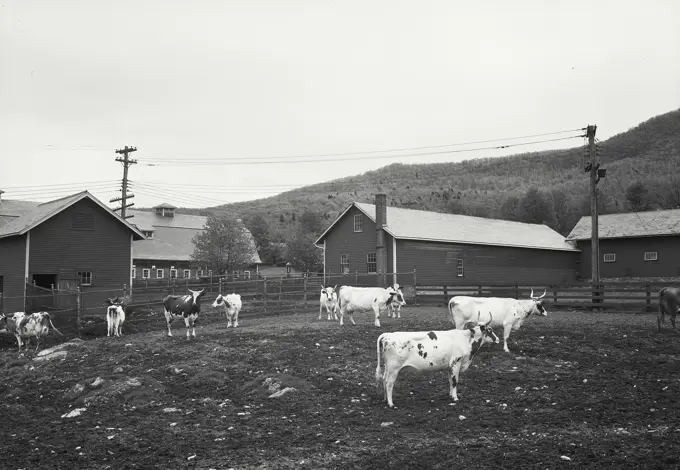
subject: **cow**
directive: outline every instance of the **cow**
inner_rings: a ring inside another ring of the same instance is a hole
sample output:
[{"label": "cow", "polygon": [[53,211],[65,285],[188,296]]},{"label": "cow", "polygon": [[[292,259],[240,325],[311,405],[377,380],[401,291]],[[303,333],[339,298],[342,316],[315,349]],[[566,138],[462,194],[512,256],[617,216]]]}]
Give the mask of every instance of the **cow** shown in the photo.
[{"label": "cow", "polygon": [[118,296],[113,298],[107,298],[105,302],[108,306],[117,305],[121,305],[127,314],[131,313],[131,309],[130,305],[133,300],[127,295],[122,297]]},{"label": "cow", "polygon": [[[388,317],[391,318],[400,318],[400,311],[402,306],[407,304],[402,300],[397,300],[393,301],[389,304]],[[400,288],[399,284],[394,284],[393,286],[395,290]],[[403,300],[403,295],[402,298]]]},{"label": "cow", "polygon": [[[377,353],[377,365],[375,374],[376,384],[379,390],[382,383],[383,395],[390,407],[394,407],[392,397],[393,389],[400,371],[407,368],[418,373],[428,372],[447,371],[450,385],[449,395],[454,401],[458,401],[457,388],[460,373],[467,370],[475,355],[485,343],[498,343],[499,339],[490,326],[492,319],[484,323],[467,322],[463,329],[455,329],[439,331],[402,332],[382,333],[378,338],[376,347]],[[381,375],[381,356],[384,363],[384,371]]]},{"label": "cow", "polygon": [[119,304],[115,304],[107,307],[107,337],[113,336],[120,337],[122,334],[122,326],[125,321],[126,314],[124,306]]},{"label": "cow", "polygon": [[201,289],[200,291],[196,291],[189,289],[190,295],[168,295],[162,301],[168,329],[168,336],[172,337],[171,328],[171,324],[175,317],[183,317],[187,329],[186,334],[188,340],[191,336],[195,337],[195,324],[199,315],[201,306],[201,298],[205,293],[205,289]]},{"label": "cow", "polygon": [[337,295],[337,285],[333,287],[328,286],[321,289],[320,298],[320,304],[319,315],[318,319],[321,320],[322,316],[322,312],[325,307],[327,314],[327,320],[331,320],[331,313],[334,317],[334,320],[338,320],[337,311],[338,296]]},{"label": "cow", "polygon": [[340,314],[340,325],[343,325],[344,313],[348,313],[352,324],[356,325],[353,316],[354,311],[368,311],[373,310],[375,317],[375,326],[380,328],[380,320],[379,322],[380,311],[385,309],[394,301],[404,302],[403,294],[401,289],[396,289],[392,286],[386,288],[378,287],[363,287],[341,286],[338,295],[338,303]]},{"label": "cow", "polygon": [[509,353],[507,342],[511,330],[518,330],[526,318],[532,314],[547,316],[547,312],[542,303],[547,291],[543,295],[535,297],[532,289],[529,299],[521,299],[490,297],[486,298],[465,296],[455,296],[450,299],[448,307],[454,327],[461,330],[467,322],[472,321],[478,312],[483,312],[482,320],[488,321],[487,314],[493,314],[494,319],[490,326],[503,326],[504,351]]},{"label": "cow", "polygon": [[30,337],[36,337],[37,344],[35,351],[37,352],[40,345],[40,340],[48,335],[50,327],[61,336],[64,335],[52,324],[49,312],[37,312],[30,314],[22,312],[16,312],[10,315],[0,315],[0,329],[5,329],[10,333],[14,334],[18,342],[19,351],[21,352],[22,342],[22,338],[26,338],[26,345],[25,350],[27,350],[30,343]]},{"label": "cow", "polygon": [[227,327],[231,327],[233,321],[233,327],[235,328],[239,326],[238,321],[238,316],[242,306],[241,295],[233,293],[225,296],[223,295],[218,295],[211,307],[217,308],[218,306],[222,306],[228,321]]},{"label": "cow", "polygon": [[680,311],[680,288],[666,287],[659,290],[659,309],[657,319],[658,331],[662,332],[662,323],[665,324],[665,315],[668,314],[674,331],[676,327],[675,322],[676,316]]}]

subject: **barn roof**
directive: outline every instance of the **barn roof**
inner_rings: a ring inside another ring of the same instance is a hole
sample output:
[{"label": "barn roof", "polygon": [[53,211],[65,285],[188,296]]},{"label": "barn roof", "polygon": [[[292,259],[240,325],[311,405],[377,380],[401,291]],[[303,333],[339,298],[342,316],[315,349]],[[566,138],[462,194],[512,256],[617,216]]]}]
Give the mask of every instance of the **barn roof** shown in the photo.
[{"label": "barn roof", "polygon": [[[152,237],[144,240],[138,241],[133,244],[133,259],[190,261],[194,250],[193,237],[203,230],[208,217],[191,215],[177,214],[173,217],[164,217],[148,211],[131,210],[127,213],[135,216],[131,220],[140,229],[146,231],[153,231]],[[244,226],[243,231],[249,238],[251,246],[251,264],[257,264],[261,263],[252,234]]]},{"label": "barn roof", "polygon": [[36,203],[29,201],[11,201],[3,200],[2,205],[5,209],[0,210],[0,238],[22,235],[76,203],[86,198],[90,199],[113,217],[132,231],[137,239],[144,239],[143,234],[135,227],[126,221],[86,190],[78,193],[58,199],[44,203]]},{"label": "barn roof", "polygon": [[[490,219],[463,215],[439,213],[428,211],[398,208],[387,206],[387,224],[384,230],[397,239],[431,241],[480,245],[488,245],[566,251],[580,251],[573,244],[567,241],[559,233],[544,225],[523,223],[496,219]],[[320,243],[326,235],[351,207],[356,207],[375,223],[375,205],[355,202],[317,239],[316,244]]]},{"label": "barn roof", "polygon": [[[598,226],[599,238],[605,239],[610,238],[623,238],[680,235],[680,209],[612,214],[600,215],[598,219]],[[583,216],[566,238],[570,240],[586,240],[591,238],[591,216]]]}]

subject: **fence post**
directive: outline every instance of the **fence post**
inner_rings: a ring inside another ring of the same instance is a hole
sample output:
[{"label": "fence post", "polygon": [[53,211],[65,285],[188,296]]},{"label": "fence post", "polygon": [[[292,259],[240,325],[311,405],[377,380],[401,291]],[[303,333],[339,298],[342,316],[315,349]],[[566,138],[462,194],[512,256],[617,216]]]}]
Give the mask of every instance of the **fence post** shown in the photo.
[{"label": "fence post", "polygon": [[267,278],[265,275],[263,278],[263,296],[264,312],[267,313]]},{"label": "fence post", "polygon": [[557,294],[557,290],[556,286],[550,286],[553,287],[553,305],[557,304],[558,300]]},{"label": "fence post", "polygon": [[448,294],[447,287],[445,284],[443,287],[444,303],[447,304],[448,304]]},{"label": "fence post", "polygon": [[414,268],[413,272],[413,276],[414,294],[414,304],[417,305],[417,284],[416,273],[416,269]]},{"label": "fence post", "polygon": [[81,328],[82,324],[81,320],[82,306],[82,293],[81,288],[79,285],[76,289],[77,297],[76,295],[77,310],[76,327],[78,336],[82,335],[81,334]]},{"label": "fence post", "polygon": [[304,305],[307,306],[307,275],[305,274],[303,278],[303,291],[304,291],[303,295]]},{"label": "fence post", "polygon": [[176,293],[176,285],[174,277],[171,281],[171,285],[172,295],[175,295]]},{"label": "fence post", "polygon": [[515,299],[519,299],[519,287],[517,283],[516,282],[514,286],[515,288]]},{"label": "fence post", "polygon": [[127,295],[127,284],[124,284],[123,287],[123,297],[126,297]]},{"label": "fence post", "polygon": [[482,296],[482,286],[480,285],[479,284],[478,289],[477,296],[480,297]]},{"label": "fence post", "polygon": [[355,270],[355,286],[358,286],[358,270]]},{"label": "fence post", "polygon": [[650,311],[651,307],[651,287],[650,283],[646,283],[645,287],[646,293],[645,291],[646,299],[646,304],[645,311]]},{"label": "fence post", "polygon": [[222,283],[223,281],[221,277],[218,280],[218,295],[222,295]]}]

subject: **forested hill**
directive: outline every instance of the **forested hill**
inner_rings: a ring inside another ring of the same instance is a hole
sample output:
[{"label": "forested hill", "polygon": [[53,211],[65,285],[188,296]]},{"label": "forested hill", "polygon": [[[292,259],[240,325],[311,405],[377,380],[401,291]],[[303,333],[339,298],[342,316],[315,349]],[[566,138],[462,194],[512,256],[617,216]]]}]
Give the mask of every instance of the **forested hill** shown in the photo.
[{"label": "forested hill", "polygon": [[[589,180],[583,169],[583,146],[572,149],[521,154],[503,158],[484,158],[454,163],[430,164],[393,164],[371,172],[293,190],[268,198],[236,203],[207,209],[212,212],[227,212],[243,217],[258,213],[269,223],[272,234],[284,234],[304,210],[318,214],[329,223],[353,201],[373,202],[375,192],[385,192],[391,206],[501,218],[547,224],[564,234],[568,233],[581,215],[589,213],[588,186]],[[601,165],[607,170],[606,178],[599,183],[601,209],[604,213],[661,208],[680,207],[680,175],[676,176],[680,161],[680,109],[656,117],[598,144]]]}]

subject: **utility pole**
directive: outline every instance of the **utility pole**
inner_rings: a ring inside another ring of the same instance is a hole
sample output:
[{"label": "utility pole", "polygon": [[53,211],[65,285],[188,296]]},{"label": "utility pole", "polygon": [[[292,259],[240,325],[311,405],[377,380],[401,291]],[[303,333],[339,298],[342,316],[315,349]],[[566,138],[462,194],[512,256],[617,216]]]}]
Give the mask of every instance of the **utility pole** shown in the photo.
[{"label": "utility pole", "polygon": [[594,303],[600,303],[600,268],[599,235],[597,185],[601,177],[605,176],[606,172],[604,169],[600,169],[595,144],[596,125],[588,125],[586,134],[588,138],[589,160],[584,170],[590,173],[590,191],[591,213],[591,273],[593,289],[593,296],[598,298],[593,300]]},{"label": "utility pole", "polygon": [[123,155],[123,158],[117,157],[115,160],[123,164],[123,177],[122,182],[121,197],[111,199],[110,202],[114,202],[121,201],[121,206],[112,210],[116,211],[120,210],[122,219],[134,217],[133,215],[127,216],[126,213],[126,209],[134,205],[134,203],[127,204],[127,200],[134,198],[134,194],[127,194],[128,182],[128,168],[133,164],[137,164],[136,160],[129,159],[129,154],[138,150],[134,147],[125,146],[124,149],[115,150],[115,153]]}]

